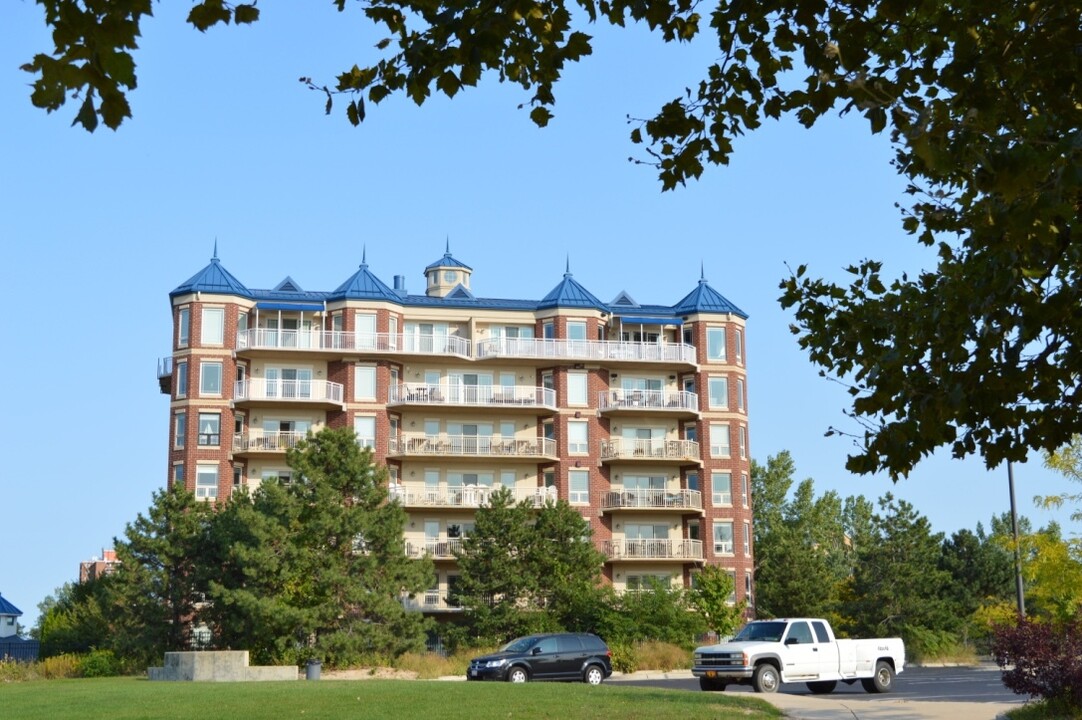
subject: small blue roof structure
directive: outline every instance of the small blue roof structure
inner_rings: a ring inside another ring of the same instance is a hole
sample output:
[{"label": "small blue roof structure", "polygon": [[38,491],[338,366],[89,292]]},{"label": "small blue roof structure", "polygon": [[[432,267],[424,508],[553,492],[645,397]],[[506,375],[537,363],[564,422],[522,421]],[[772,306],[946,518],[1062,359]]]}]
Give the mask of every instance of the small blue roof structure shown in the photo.
[{"label": "small blue roof structure", "polygon": [[402,301],[401,295],[384,283],[370,271],[365,260],[366,252],[362,256],[362,263],[354,274],[327,296],[328,300],[350,299]]},{"label": "small blue roof structure", "polygon": [[440,259],[431,263],[425,268],[425,273],[429,270],[437,268],[452,267],[461,268],[472,272],[472,268],[452,256],[449,247],[449,239],[448,237],[444,256]]},{"label": "small blue roof structure", "polygon": [[23,612],[1,596],[0,597],[0,615],[13,616],[19,616],[23,615]]},{"label": "small blue roof structure", "polygon": [[196,292],[220,293],[245,297],[252,297],[249,290],[220,264],[217,251],[217,242],[215,242],[214,253],[209,264],[171,292],[169,297]]},{"label": "small blue roof structure", "polygon": [[721,313],[727,313],[734,314],[744,319],[748,318],[747,314],[709,286],[703,270],[697,287],[677,303],[671,310],[678,315],[684,315],[698,312]]},{"label": "small blue roof structure", "polygon": [[563,278],[560,283],[543,298],[537,305],[538,309],[561,307],[595,308],[605,312],[610,312],[610,308],[591,293],[573,278],[568,258]]}]

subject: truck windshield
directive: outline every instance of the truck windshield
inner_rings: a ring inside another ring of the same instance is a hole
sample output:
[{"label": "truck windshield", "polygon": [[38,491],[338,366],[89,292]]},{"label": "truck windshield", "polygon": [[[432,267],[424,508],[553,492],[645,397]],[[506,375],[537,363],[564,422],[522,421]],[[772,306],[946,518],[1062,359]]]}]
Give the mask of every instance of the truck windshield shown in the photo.
[{"label": "truck windshield", "polygon": [[786,622],[777,622],[765,621],[763,622],[753,622],[746,625],[733,639],[733,641],[758,641],[779,642],[781,639],[786,627]]}]

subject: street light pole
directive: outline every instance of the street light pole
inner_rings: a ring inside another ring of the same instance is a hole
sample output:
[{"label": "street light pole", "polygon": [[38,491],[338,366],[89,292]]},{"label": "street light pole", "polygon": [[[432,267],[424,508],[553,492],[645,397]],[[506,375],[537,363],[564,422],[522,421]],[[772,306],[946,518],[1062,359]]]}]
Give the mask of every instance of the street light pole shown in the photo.
[{"label": "street light pole", "polygon": [[1020,549],[1014,483],[1012,462],[1008,461],[1007,465],[1010,497],[1011,519],[1014,547],[1017,603],[1019,617],[1025,617],[1025,608]]}]

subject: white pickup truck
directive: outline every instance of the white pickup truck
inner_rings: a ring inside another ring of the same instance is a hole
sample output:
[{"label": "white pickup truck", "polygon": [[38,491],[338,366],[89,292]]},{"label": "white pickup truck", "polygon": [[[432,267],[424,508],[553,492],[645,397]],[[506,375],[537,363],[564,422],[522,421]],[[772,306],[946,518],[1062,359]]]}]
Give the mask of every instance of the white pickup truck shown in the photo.
[{"label": "white pickup truck", "polygon": [[697,648],[694,653],[693,675],[699,678],[701,690],[720,691],[730,684],[750,684],[756,692],[775,693],[782,683],[805,682],[812,693],[831,693],[839,681],[851,684],[859,680],[866,691],[876,693],[888,692],[892,687],[895,675],[903,670],[905,659],[904,642],[899,638],[877,639],[836,639],[828,622],[822,619],[793,618],[749,622],[731,641]]}]

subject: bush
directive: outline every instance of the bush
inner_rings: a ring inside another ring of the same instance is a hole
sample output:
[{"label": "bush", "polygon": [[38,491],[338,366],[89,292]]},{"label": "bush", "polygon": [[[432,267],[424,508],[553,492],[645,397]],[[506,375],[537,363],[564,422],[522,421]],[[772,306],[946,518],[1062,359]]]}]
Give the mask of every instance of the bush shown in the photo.
[{"label": "bush", "polygon": [[122,664],[111,650],[95,650],[84,655],[79,658],[78,668],[82,677],[91,678],[116,676],[122,674]]},{"label": "bush", "polygon": [[907,627],[905,633],[906,653],[912,660],[925,662],[932,661],[972,661],[976,659],[974,650],[970,647],[966,646],[956,634],[948,631],[913,627]]},{"label": "bush", "polygon": [[1082,712],[1082,619],[1066,623],[1037,622],[1021,617],[1014,626],[1000,626],[995,631],[992,648],[993,657],[1003,670],[1003,684],[1017,694],[1023,694]]},{"label": "bush", "polygon": [[35,665],[38,676],[44,679],[56,679],[75,678],[80,676],[80,660],[75,654],[63,654],[43,659]]},{"label": "bush", "polygon": [[0,683],[19,682],[37,679],[38,675],[35,667],[38,663],[28,663],[5,659],[0,659]]},{"label": "bush", "polygon": [[397,658],[393,665],[396,669],[416,672],[419,679],[433,679],[441,677],[454,676],[465,677],[470,659],[488,652],[490,650],[465,650],[446,657],[436,653],[407,653]]},{"label": "bush", "polygon": [[614,671],[628,673],[643,670],[669,671],[677,669],[687,669],[691,667],[691,656],[688,651],[674,644],[656,641],[646,641],[639,643],[620,643],[610,644],[612,666]]}]

